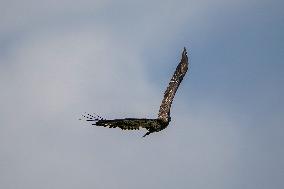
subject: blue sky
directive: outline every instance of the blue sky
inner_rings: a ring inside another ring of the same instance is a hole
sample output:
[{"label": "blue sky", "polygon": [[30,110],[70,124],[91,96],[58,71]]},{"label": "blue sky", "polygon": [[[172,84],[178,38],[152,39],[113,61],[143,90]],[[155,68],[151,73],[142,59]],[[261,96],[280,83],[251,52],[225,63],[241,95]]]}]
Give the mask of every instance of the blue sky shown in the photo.
[{"label": "blue sky", "polygon": [[[12,0],[8,2],[0,1],[0,108],[0,188],[146,188],[198,188],[203,189],[242,188],[246,189],[283,188],[284,166],[283,90],[284,28],[283,2],[275,0],[265,1],[230,1],[221,0],[213,1],[158,1],[94,1],[84,0],[79,2],[59,1]],[[181,52],[184,45],[188,48],[190,60],[190,69],[176,95],[172,109],[172,121],[167,129],[146,138],[140,139],[145,131],[126,132],[116,129],[94,128],[78,120],[82,112],[95,112],[106,118],[141,117],[156,118],[163,92],[180,59]]]}]

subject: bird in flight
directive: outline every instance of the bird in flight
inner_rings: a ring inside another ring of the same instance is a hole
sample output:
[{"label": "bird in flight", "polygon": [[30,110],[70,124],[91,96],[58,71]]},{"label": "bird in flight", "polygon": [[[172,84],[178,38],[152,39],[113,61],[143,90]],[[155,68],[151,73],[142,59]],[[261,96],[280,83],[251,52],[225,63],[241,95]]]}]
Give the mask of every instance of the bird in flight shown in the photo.
[{"label": "bird in flight", "polygon": [[137,130],[141,128],[145,128],[148,132],[142,137],[144,137],[154,132],[158,132],[166,128],[171,120],[170,111],[171,105],[173,101],[176,92],[186,73],[188,69],[188,64],[189,66],[186,48],[184,47],[182,54],[181,60],[176,69],[172,77],[164,94],[164,97],[161,104],[159,109],[158,118],[154,119],[138,118],[130,118],[118,119],[108,120],[101,117],[95,114],[86,113],[82,115],[88,122],[92,122],[92,125],[107,127],[111,128],[115,128],[117,127],[123,130]]}]

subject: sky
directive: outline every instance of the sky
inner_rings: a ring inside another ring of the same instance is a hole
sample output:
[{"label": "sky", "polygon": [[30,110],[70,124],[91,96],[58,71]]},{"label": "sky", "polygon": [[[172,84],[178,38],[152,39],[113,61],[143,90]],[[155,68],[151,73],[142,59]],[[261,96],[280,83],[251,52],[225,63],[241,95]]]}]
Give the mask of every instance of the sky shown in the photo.
[{"label": "sky", "polygon": [[[149,188],[244,189],[284,188],[284,99],[283,77],[284,67],[284,2],[279,0],[222,0],[130,1],[96,0],[68,1],[14,0],[0,1],[0,188],[11,189],[42,189],[103,188],[112,189]],[[130,117],[145,118],[156,118],[164,91],[181,57],[183,46],[187,48],[190,61],[190,68],[175,96],[171,112],[172,121],[166,130],[141,138],[146,131],[124,131],[90,126],[86,123],[78,120],[84,112],[96,113],[105,118],[110,119]]]}]

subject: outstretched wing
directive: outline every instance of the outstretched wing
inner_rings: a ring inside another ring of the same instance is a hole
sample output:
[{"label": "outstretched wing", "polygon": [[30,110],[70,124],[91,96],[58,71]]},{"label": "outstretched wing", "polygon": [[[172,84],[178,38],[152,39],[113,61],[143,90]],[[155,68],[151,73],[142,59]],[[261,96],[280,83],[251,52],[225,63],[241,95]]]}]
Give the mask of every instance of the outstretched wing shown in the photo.
[{"label": "outstretched wing", "polygon": [[83,115],[83,117],[87,119],[85,120],[88,121],[93,122],[92,125],[107,127],[111,128],[115,128],[117,127],[123,130],[137,130],[141,128],[145,128],[148,130],[150,130],[155,129],[155,128],[160,126],[159,121],[156,119],[142,119],[130,118],[120,119],[106,120],[99,116],[90,114]]},{"label": "outstretched wing", "polygon": [[168,86],[164,94],[164,97],[160,106],[159,112],[158,115],[158,119],[160,119],[164,121],[165,122],[169,122],[170,120],[170,110],[172,102],[174,98],[176,92],[186,73],[188,69],[188,59],[187,55],[186,48],[184,48],[181,60],[176,69],[173,76],[170,81]]},{"label": "outstretched wing", "polygon": [[138,130],[141,128],[145,128],[148,130],[156,126],[156,119],[142,119],[130,118],[127,118],[123,119],[105,120],[100,120],[93,124],[91,125],[102,126],[111,128],[115,128],[117,127],[123,130]]}]

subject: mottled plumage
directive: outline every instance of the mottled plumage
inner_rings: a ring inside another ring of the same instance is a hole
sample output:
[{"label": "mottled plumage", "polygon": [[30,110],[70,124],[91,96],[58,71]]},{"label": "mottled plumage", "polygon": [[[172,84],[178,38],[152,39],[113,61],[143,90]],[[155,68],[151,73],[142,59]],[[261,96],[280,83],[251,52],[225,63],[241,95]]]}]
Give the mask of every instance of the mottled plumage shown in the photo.
[{"label": "mottled plumage", "polygon": [[85,117],[87,121],[95,122],[91,125],[102,126],[111,128],[115,128],[117,127],[123,130],[137,130],[141,128],[147,129],[148,131],[143,137],[147,136],[153,132],[157,132],[162,130],[166,128],[171,120],[170,113],[170,109],[176,92],[186,73],[188,69],[188,59],[186,50],[184,47],[181,60],[176,69],[173,76],[170,81],[168,86],[164,94],[164,97],[161,103],[157,119],[144,119],[131,118],[119,119],[107,120],[97,115],[87,114],[83,115],[84,119]]}]

